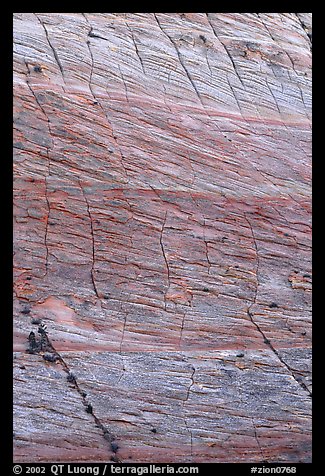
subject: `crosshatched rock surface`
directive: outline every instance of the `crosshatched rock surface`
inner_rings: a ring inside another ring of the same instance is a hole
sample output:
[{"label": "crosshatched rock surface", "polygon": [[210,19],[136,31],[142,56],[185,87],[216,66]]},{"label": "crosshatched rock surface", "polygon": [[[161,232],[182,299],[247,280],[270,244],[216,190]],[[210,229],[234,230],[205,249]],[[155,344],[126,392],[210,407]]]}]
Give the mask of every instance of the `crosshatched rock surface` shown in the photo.
[{"label": "crosshatched rock surface", "polygon": [[311,462],[311,104],[311,14],[279,14],[193,13],[175,14],[90,14],[18,13],[14,21],[14,461],[231,462]]}]

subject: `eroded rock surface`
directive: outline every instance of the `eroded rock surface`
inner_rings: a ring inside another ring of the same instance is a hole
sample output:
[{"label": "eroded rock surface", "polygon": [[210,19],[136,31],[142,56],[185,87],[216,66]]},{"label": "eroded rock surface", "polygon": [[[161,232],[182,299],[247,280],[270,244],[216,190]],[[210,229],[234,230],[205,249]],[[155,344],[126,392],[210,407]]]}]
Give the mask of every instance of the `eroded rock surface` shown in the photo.
[{"label": "eroded rock surface", "polygon": [[[311,14],[279,14],[191,13],[177,14],[87,14],[19,13],[14,18],[14,385],[15,461],[221,462],[310,462],[311,452]],[[27,338],[33,330],[37,346],[33,351]]]}]

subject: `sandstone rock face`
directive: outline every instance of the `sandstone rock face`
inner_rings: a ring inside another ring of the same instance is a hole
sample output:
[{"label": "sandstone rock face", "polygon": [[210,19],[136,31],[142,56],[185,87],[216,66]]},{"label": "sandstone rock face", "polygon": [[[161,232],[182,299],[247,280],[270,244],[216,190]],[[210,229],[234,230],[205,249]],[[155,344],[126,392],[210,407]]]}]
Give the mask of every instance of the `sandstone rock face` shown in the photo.
[{"label": "sandstone rock face", "polygon": [[78,461],[171,462],[310,462],[311,454],[311,15],[290,13],[79,14],[18,13],[14,19],[14,458],[15,462]]}]

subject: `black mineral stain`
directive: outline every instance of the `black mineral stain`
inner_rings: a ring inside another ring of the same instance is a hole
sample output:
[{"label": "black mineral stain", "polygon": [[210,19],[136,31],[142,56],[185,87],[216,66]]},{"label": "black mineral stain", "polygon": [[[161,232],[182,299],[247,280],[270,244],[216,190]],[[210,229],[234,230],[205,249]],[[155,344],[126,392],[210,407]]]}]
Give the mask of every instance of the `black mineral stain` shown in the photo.
[{"label": "black mineral stain", "polygon": [[106,430],[104,432],[104,438],[111,443],[113,439],[112,435]]},{"label": "black mineral stain", "polygon": [[58,355],[54,353],[47,352],[43,354],[43,359],[49,362],[57,362],[55,361],[59,360],[59,356]]},{"label": "black mineral stain", "polygon": [[29,314],[31,311],[29,307],[24,307],[20,312],[23,314]]},{"label": "black mineral stain", "polygon": [[35,325],[40,325],[41,323],[41,319],[37,318],[32,318],[31,323]]},{"label": "black mineral stain", "polygon": [[70,372],[69,372],[67,376],[67,381],[74,384],[76,383],[76,378],[74,374]]},{"label": "black mineral stain", "polygon": [[117,443],[113,441],[112,443],[111,441],[111,448],[114,453],[116,453],[118,451],[119,447]]},{"label": "black mineral stain", "polygon": [[40,348],[40,345],[36,340],[35,332],[31,331],[28,337],[29,345],[27,352],[33,354],[39,352]]}]

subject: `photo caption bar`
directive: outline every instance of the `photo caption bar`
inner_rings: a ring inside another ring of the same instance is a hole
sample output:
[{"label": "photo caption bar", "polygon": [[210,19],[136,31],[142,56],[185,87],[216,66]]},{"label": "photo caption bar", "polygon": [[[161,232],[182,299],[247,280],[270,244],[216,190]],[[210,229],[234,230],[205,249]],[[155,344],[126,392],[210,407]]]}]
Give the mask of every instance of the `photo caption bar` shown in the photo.
[{"label": "photo caption bar", "polygon": [[144,463],[126,464],[106,463],[101,463],[39,463],[27,463],[15,464],[11,467],[13,475],[43,475],[47,476],[76,475],[111,476],[112,475],[134,475],[138,476],[149,475],[201,475],[210,474],[212,469],[215,472],[221,471],[222,476],[236,472],[238,476],[264,474],[298,474],[296,475],[310,474],[312,463],[284,464],[271,463],[267,465],[266,464],[244,463],[214,463],[180,464],[176,463],[154,464]]}]

